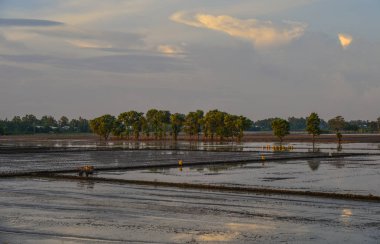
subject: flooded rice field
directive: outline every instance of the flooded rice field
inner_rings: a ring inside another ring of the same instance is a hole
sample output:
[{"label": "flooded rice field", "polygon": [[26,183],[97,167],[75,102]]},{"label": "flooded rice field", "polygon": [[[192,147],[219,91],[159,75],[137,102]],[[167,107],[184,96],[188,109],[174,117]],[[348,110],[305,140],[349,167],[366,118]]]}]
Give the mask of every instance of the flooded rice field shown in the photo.
[{"label": "flooded rice field", "polygon": [[380,236],[380,203],[360,201],[350,201],[304,197],[250,194],[183,189],[177,188],[160,188],[132,185],[99,183],[85,181],[67,181],[38,178],[20,178],[14,179],[0,180],[0,243],[162,243],[203,243],[207,242],[258,243],[276,243],[280,242],[303,243],[378,243]]},{"label": "flooded rice field", "polygon": [[99,172],[97,176],[107,178],[134,180],[159,181],[183,183],[215,184],[222,185],[244,187],[253,187],[322,192],[340,193],[344,194],[373,195],[380,196],[380,156],[369,156],[365,157],[329,158],[302,160],[294,160],[266,162],[267,161],[251,163],[207,165],[171,168],[158,168],[129,171],[111,171]]},{"label": "flooded rice field", "polygon": [[[70,145],[57,141],[51,150],[52,145],[42,145],[30,142],[15,146],[0,144],[0,243],[178,243],[276,243],[280,242],[303,243],[377,243],[380,238],[380,205],[378,201],[283,194],[244,192],[191,187],[183,188],[180,184],[204,185],[321,192],[332,193],[380,196],[380,157],[377,144],[345,144],[339,153],[333,144],[319,145],[319,153],[310,153],[310,145],[293,143],[294,150],[284,151],[262,150],[269,143],[217,144],[164,144],[141,144],[120,146],[115,144],[97,145],[80,141]],[[97,173],[89,177],[71,177],[77,174],[77,168],[84,165],[94,165]],[[150,184],[131,184],[126,180],[150,182]],[[175,186],[157,184],[160,182],[180,183]],[[36,172],[23,177],[16,174]],[[178,160],[183,160],[183,167],[178,166]],[[38,147],[37,151],[27,151]],[[363,153],[353,155],[343,153]]]},{"label": "flooded rice field", "polygon": [[[60,150],[66,149],[78,150],[101,149],[119,149],[140,150],[144,149],[155,150],[184,150],[225,151],[264,151],[265,146],[278,146],[279,142],[224,142],[182,141],[174,142],[170,140],[166,141],[142,141],[138,142],[134,141],[111,141],[107,142],[101,141],[91,141],[84,139],[56,139],[58,140],[35,139],[26,141],[10,140],[0,140],[0,152],[16,148],[44,148]],[[380,143],[343,143],[341,148],[338,148],[336,143],[316,143],[314,148],[318,151],[325,152],[334,152],[338,151],[345,152],[357,152],[380,153]],[[292,146],[294,152],[310,152],[312,149],[312,144],[309,142],[284,142],[283,146]]]}]

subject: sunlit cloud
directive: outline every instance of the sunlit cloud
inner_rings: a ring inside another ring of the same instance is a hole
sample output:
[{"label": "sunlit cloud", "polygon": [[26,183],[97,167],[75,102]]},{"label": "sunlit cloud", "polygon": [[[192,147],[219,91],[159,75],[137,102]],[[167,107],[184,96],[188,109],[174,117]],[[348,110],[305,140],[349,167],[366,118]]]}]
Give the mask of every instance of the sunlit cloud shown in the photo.
[{"label": "sunlit cloud", "polygon": [[83,48],[112,48],[112,45],[104,43],[94,42],[87,41],[81,40],[67,40],[67,44],[68,43],[76,47]]},{"label": "sunlit cloud", "polygon": [[284,21],[280,24],[275,24],[270,21],[263,21],[255,19],[240,19],[225,15],[216,16],[204,14],[197,14],[191,17],[189,17],[185,12],[178,12],[173,14],[170,18],[173,21],[195,27],[209,29],[223,32],[231,36],[249,40],[257,47],[263,47],[281,45],[286,44],[302,36],[306,28],[306,24],[295,22]]},{"label": "sunlit cloud", "polygon": [[183,53],[183,52],[182,48],[178,47],[179,46],[165,45],[159,45],[157,48],[158,52],[165,54],[173,55],[175,54],[179,54]]},{"label": "sunlit cloud", "polygon": [[347,34],[339,33],[338,36],[341,46],[345,49],[346,48],[352,43],[353,38],[352,36]]}]

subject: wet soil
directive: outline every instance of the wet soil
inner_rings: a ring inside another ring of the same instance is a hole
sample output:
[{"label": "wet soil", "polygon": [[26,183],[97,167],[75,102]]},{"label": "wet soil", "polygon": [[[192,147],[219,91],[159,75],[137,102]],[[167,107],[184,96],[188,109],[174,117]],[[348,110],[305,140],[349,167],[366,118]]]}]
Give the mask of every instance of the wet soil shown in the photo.
[{"label": "wet soil", "polygon": [[380,205],[376,203],[288,196],[234,193],[171,188],[149,187],[138,185],[99,183],[84,181],[69,181],[45,179],[19,179],[0,180],[0,243],[124,243],[128,242],[139,243],[194,243],[217,242],[246,243],[276,243],[281,242],[304,243],[377,243],[380,237]]}]

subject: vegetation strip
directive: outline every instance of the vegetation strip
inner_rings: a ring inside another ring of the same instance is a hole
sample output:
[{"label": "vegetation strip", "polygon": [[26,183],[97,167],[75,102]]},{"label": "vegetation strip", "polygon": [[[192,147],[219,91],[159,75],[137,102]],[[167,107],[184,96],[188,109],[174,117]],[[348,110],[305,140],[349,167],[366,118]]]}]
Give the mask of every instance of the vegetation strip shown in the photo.
[{"label": "vegetation strip", "polygon": [[241,192],[253,193],[268,194],[293,195],[318,197],[340,199],[370,201],[380,202],[380,196],[368,195],[347,194],[337,193],[320,192],[308,191],[301,191],[281,189],[265,188],[240,187],[236,187],[220,185],[193,184],[191,183],[179,183],[167,182],[153,181],[131,180],[119,179],[115,179],[95,177],[89,177],[87,178],[75,176],[55,175],[40,175],[44,177],[56,179],[71,180],[85,180],[95,182],[104,182],[126,184],[147,185],[151,186],[172,187],[206,190],[224,191]]}]

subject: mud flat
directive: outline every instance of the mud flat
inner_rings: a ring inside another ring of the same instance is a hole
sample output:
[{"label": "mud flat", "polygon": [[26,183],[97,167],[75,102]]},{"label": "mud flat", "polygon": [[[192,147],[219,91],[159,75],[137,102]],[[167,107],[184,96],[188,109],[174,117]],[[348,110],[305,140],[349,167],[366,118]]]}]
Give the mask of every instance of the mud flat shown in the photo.
[{"label": "mud flat", "polygon": [[235,193],[172,188],[150,187],[139,185],[100,183],[85,181],[74,181],[43,179],[19,178],[0,180],[0,243],[122,243],[129,242],[142,243],[229,242],[238,243],[267,242],[326,243],[378,243],[380,236],[380,207],[378,203],[289,196]]}]

